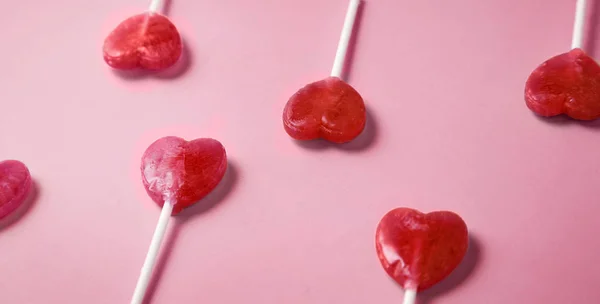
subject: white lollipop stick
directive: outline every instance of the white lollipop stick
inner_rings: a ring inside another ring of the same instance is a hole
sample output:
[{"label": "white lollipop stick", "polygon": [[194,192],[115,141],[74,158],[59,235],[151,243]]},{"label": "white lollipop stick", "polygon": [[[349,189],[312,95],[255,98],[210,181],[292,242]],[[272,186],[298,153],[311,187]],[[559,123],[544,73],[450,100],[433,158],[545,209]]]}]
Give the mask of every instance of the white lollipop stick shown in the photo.
[{"label": "white lollipop stick", "polygon": [[163,0],[151,0],[150,6],[149,7],[149,11],[152,12],[160,12],[158,11],[162,8]]},{"label": "white lollipop stick", "polygon": [[340,38],[333,66],[331,73],[331,76],[336,77],[341,77],[343,70],[346,56],[354,25],[359,5],[361,0],[350,0],[350,1]]},{"label": "white lollipop stick", "polygon": [[406,289],[404,292],[404,297],[403,304],[415,304],[417,292],[415,289]]},{"label": "white lollipop stick", "polygon": [[586,13],[587,0],[577,0],[576,5],[575,17],[573,35],[571,48],[583,48],[584,33],[584,29]]},{"label": "white lollipop stick", "polygon": [[166,229],[172,214],[173,206],[170,202],[165,202],[162,209],[150,246],[143,265],[141,271],[131,302],[131,304],[141,304],[144,298],[152,273],[152,271],[156,262],[160,247],[165,234]]}]

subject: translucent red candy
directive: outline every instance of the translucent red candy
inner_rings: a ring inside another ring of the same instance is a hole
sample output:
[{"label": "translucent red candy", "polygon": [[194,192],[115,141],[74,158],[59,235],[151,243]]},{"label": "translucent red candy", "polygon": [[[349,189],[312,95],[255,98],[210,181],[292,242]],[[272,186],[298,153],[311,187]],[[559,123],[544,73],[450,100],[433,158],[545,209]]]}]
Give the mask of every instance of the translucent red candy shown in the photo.
[{"label": "translucent red candy", "polygon": [[525,95],[526,104],[531,110],[539,115],[548,117],[565,114],[572,118],[580,120],[592,120],[600,117],[600,66],[581,49],[577,48],[551,58],[540,65],[533,71],[526,82]]},{"label": "translucent red candy", "polygon": [[129,18],[119,24],[109,35],[105,40],[103,48],[104,59],[108,65],[116,69],[121,69],[126,70],[139,68],[150,70],[158,70],[167,68],[175,64],[181,56],[182,50],[182,41],[179,32],[173,23],[166,17],[157,13],[146,12]]},{"label": "translucent red candy", "polygon": [[227,159],[225,150],[221,143],[216,140],[208,138],[195,139],[189,142],[181,138],[172,136],[159,139],[149,146],[143,155],[141,165],[142,180],[148,194],[160,207],[167,201],[174,205],[173,214],[178,213],[202,199],[216,187],[222,179],[227,169]]},{"label": "translucent red candy", "polygon": [[14,160],[0,161],[0,219],[5,217],[17,209],[26,199],[30,191],[32,182],[30,173],[26,166],[21,162]]},{"label": "translucent red candy", "polygon": [[398,283],[405,289],[415,289],[420,291],[429,288],[449,275],[459,264],[465,255],[468,247],[468,231],[465,223],[457,214],[446,211],[438,211],[425,214],[415,210],[406,208],[399,208],[388,212],[381,220],[376,231],[376,246],[378,257],[385,271]]},{"label": "translucent red candy", "polygon": [[363,131],[366,123],[366,113],[364,101],[358,92],[348,84],[336,77],[329,77],[325,79],[309,84],[294,94],[286,104],[283,115],[284,128],[291,137],[298,140],[309,140],[321,138],[336,143],[344,143],[353,140]]}]

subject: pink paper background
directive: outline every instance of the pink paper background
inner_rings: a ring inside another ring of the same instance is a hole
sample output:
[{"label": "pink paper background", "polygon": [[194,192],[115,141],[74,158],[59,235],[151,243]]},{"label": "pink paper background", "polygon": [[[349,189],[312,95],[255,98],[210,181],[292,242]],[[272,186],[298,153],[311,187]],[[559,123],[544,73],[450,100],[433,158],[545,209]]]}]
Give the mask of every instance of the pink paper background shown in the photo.
[{"label": "pink paper background", "polygon": [[223,184],[204,203],[215,207],[198,206],[173,221],[148,303],[215,303],[330,304],[401,303],[402,292],[382,271],[374,252],[374,231],[379,218],[392,207],[407,206],[427,211],[446,209],[459,213],[468,224],[473,237],[472,248],[463,265],[448,280],[420,296],[421,303],[546,303],[600,303],[599,257],[600,123],[577,123],[562,118],[547,120],[535,118],[523,104],[523,85],[530,71],[544,59],[569,49],[575,1],[521,0],[425,0],[419,1],[365,0],[348,80],[365,96],[370,114],[368,129],[357,142],[338,148],[321,143],[300,145],[290,140],[282,128],[281,111],[288,97],[303,85],[329,74],[348,1],[344,0],[264,1],[231,0],[199,1],[173,0],[169,13],[185,39],[189,55],[178,73],[157,77],[123,77],[111,72],[101,59],[102,38],[121,20],[148,7],[145,0],[4,1],[4,15],[0,20],[2,72],[1,80],[0,159],[20,159],[29,166],[37,185],[37,198],[18,220],[0,226],[0,304],[80,303],[93,304],[128,304],[160,210],[144,194],[137,167],[143,149],[159,136],[214,137],[226,146],[232,166]]}]

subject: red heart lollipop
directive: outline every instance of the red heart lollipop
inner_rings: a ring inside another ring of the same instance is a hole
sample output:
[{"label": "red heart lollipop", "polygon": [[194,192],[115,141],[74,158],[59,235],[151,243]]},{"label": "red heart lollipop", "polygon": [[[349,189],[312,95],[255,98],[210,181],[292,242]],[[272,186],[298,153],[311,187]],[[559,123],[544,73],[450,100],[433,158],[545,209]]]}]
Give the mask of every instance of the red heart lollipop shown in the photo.
[{"label": "red heart lollipop", "polygon": [[533,71],[526,82],[525,93],[525,100],[528,107],[536,114],[547,117],[565,114],[572,118],[580,120],[592,120],[600,117],[600,66],[581,49],[576,48],[570,51],[551,58],[540,65]]},{"label": "red heart lollipop", "polygon": [[32,182],[30,173],[26,166],[21,162],[14,160],[0,161],[0,219],[4,218],[18,208],[26,199],[30,191]]},{"label": "red heart lollipop", "polygon": [[181,138],[172,136],[159,139],[147,148],[142,158],[141,170],[143,183],[150,197],[161,206],[168,200],[173,206],[173,215],[177,213],[199,201],[214,189],[224,176],[227,166],[227,159],[224,147],[216,140],[208,138],[195,139],[189,142]]},{"label": "red heart lollipop", "polygon": [[449,275],[459,264],[465,255],[468,247],[468,233],[466,224],[459,216],[454,213],[446,211],[438,211],[425,214],[409,208],[399,208],[388,212],[381,220],[376,231],[376,246],[378,257],[385,271],[399,284],[406,290],[416,290],[420,291],[429,288]]},{"label": "red heart lollipop", "polygon": [[128,70],[138,68],[150,70],[158,70],[167,68],[175,64],[181,56],[182,50],[182,41],[179,32],[173,23],[166,17],[160,14],[153,12],[147,12],[129,18],[118,25],[109,35],[105,40],[103,50],[104,59],[108,65],[116,69]]},{"label": "red heart lollipop", "polygon": [[293,138],[299,140],[310,140],[320,138],[336,143],[343,143],[351,141],[363,131],[366,123],[366,111],[364,101],[358,92],[348,84],[336,77],[329,77],[325,79],[309,84],[293,95],[287,103],[283,115],[283,121],[286,132]]},{"label": "red heart lollipop", "polygon": [[311,140],[321,138],[336,143],[346,143],[356,138],[364,129],[366,122],[366,111],[363,99],[355,89],[341,79],[343,68],[359,6],[361,0],[350,0],[330,77],[307,85],[294,94],[288,101],[283,112],[283,121],[286,132],[293,138],[299,140]]},{"label": "red heart lollipop", "polygon": [[143,302],[164,235],[171,215],[176,214],[200,200],[213,190],[223,178],[227,167],[227,159],[225,150],[221,143],[213,139],[205,138],[188,141],[178,137],[169,136],[159,139],[149,146],[142,157],[141,170],[143,183],[149,195],[162,209],[152,240],[130,303],[139,304]]}]

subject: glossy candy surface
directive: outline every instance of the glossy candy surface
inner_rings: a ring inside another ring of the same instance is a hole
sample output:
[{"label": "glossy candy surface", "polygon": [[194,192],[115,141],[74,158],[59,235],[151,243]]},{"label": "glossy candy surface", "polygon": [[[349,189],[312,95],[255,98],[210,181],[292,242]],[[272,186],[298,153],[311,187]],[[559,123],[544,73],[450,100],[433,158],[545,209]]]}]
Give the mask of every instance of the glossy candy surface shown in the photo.
[{"label": "glossy candy surface", "polygon": [[0,219],[5,217],[17,209],[26,200],[31,188],[32,181],[30,173],[26,166],[21,162],[14,160],[0,161]]},{"label": "glossy candy surface", "polygon": [[149,196],[160,206],[167,200],[174,205],[173,214],[176,214],[199,201],[213,190],[223,178],[227,168],[227,159],[225,150],[221,143],[216,140],[208,138],[195,139],[189,142],[181,138],[169,136],[159,139],[149,146],[142,157],[141,170],[143,183]]},{"label": "glossy candy surface", "polygon": [[420,291],[429,288],[449,275],[460,263],[467,251],[468,245],[468,233],[466,224],[459,216],[454,213],[446,211],[438,211],[425,214],[409,208],[397,208],[389,212],[381,219],[376,232],[376,248],[378,257],[387,274],[405,289],[416,289]]},{"label": "glossy candy surface", "polygon": [[364,101],[358,92],[348,84],[336,77],[329,77],[325,79],[309,84],[301,89],[290,98],[285,107],[283,115],[284,128],[291,137],[298,140],[311,140],[321,138],[336,143],[344,143],[353,140],[363,131],[366,123],[366,111]]},{"label": "glossy candy surface", "polygon": [[108,36],[105,40],[103,48],[103,53],[104,59],[108,65],[116,69],[129,70],[138,68],[150,70],[159,70],[167,68],[175,64],[181,56],[182,52],[182,41],[179,32],[173,23],[166,17],[160,14],[149,12],[133,16],[120,23]]},{"label": "glossy candy surface", "polygon": [[553,57],[543,63],[533,71],[526,82],[525,93],[525,100],[528,107],[538,115],[547,117],[565,114],[572,118],[580,120],[592,120],[600,117],[600,66],[581,49],[574,49],[568,52]]}]

